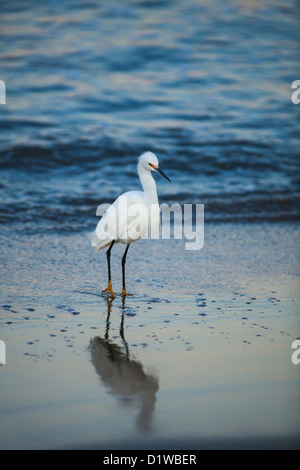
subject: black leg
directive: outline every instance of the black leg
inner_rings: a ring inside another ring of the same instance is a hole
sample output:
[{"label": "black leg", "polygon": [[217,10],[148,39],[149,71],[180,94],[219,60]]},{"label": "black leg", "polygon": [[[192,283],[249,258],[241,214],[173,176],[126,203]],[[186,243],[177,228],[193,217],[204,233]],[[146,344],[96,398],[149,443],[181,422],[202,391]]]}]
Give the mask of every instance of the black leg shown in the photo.
[{"label": "black leg", "polygon": [[123,287],[122,291],[122,295],[128,295],[126,294],[125,281],[125,266],[127,253],[130,245],[130,243],[129,243],[126,248],[126,249],[122,258],[122,263],[121,261],[122,267],[122,287]]},{"label": "black leg", "polygon": [[108,282],[112,281],[111,280],[111,274],[110,257],[111,253],[110,253],[113,246],[115,242],[115,240],[113,240],[106,253],[107,257],[108,273]]},{"label": "black leg", "polygon": [[115,298],[115,296],[112,289],[111,276],[110,258],[111,250],[115,242],[114,240],[113,240],[108,249],[106,253],[107,257],[108,275],[108,286],[102,293],[106,292],[107,293],[106,297],[108,301],[109,297],[109,293],[112,296],[110,297]]}]

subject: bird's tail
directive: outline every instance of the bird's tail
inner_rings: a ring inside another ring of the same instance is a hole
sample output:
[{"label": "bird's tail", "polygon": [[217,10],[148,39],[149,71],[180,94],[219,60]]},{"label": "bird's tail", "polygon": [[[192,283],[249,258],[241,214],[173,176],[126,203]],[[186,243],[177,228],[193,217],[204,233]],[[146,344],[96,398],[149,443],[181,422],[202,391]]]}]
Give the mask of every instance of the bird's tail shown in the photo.
[{"label": "bird's tail", "polygon": [[98,251],[101,250],[107,246],[111,243],[111,240],[105,239],[107,240],[101,240],[97,235],[96,230],[91,233],[90,233],[89,237],[91,242],[91,246],[96,247],[94,248]]}]

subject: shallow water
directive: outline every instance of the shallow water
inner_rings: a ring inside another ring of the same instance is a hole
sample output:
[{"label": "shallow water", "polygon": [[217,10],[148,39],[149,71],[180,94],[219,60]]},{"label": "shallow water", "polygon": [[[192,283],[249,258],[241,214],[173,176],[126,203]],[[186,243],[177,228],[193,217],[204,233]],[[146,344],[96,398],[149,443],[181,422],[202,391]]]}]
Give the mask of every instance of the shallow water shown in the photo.
[{"label": "shallow water", "polygon": [[[139,241],[128,255],[128,290],[134,294],[123,302],[119,296],[121,288],[120,247],[116,246],[112,258],[113,285],[118,297],[110,304],[100,295],[106,281],[106,255],[92,252],[83,234],[59,236],[49,235],[23,236],[19,239],[1,237],[5,247],[3,293],[0,311],[1,335],[7,346],[7,364],[1,367],[1,448],[85,448],[106,449],[297,448],[300,440],[299,387],[299,366],[292,364],[292,342],[300,337],[299,308],[299,260],[295,256],[298,239],[298,224],[273,224],[263,226],[220,224],[206,227],[207,241],[204,249],[193,253],[185,251],[183,241]],[[286,241],[283,250],[279,242],[284,236]],[[158,265],[148,262],[159,257]]]},{"label": "shallow water", "polygon": [[23,230],[32,232],[50,230],[56,232],[86,229],[88,217],[92,230],[97,204],[114,200],[119,193],[139,186],[135,171],[137,156],[146,149],[158,153],[163,168],[172,180],[172,185],[159,181],[160,201],[205,204],[206,220],[290,220],[299,218],[299,107],[291,103],[291,83],[299,77],[299,1],[238,2],[204,1],[145,2],[140,0],[91,2],[67,1],[1,3],[1,78],[7,85],[7,104],[0,108],[1,221],[22,224]]},{"label": "shallow water", "polygon": [[[1,366],[0,448],[192,449],[213,448],[300,448],[299,368],[291,362],[292,342],[299,337],[299,106],[291,104],[291,83],[299,77],[299,1],[181,1],[105,0],[100,2],[69,0],[45,2],[17,1],[0,3],[1,78],[6,84],[6,105],[0,105],[0,144],[1,300],[0,305],[1,339],[6,343],[7,363]],[[205,204],[205,243],[202,250],[189,252],[184,249],[185,240],[141,240],[130,249],[127,264],[127,284],[133,296],[121,301],[121,246],[114,247],[112,259],[113,285],[118,298],[109,305],[101,295],[107,279],[105,254],[92,251],[86,234],[95,228],[97,205],[114,200],[121,192],[137,188],[136,160],[144,150],[155,151],[172,184],[156,177],[160,202]]]}]

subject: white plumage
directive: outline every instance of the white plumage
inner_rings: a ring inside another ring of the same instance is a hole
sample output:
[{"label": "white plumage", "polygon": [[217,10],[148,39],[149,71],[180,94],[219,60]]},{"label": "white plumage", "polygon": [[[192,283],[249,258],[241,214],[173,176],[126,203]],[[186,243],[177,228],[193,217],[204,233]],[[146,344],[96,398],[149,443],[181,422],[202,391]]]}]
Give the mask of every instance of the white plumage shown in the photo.
[{"label": "white plumage", "polygon": [[92,235],[92,239],[91,243],[97,250],[101,250],[108,246],[107,254],[108,270],[108,287],[102,292],[107,292],[107,299],[110,295],[115,298],[112,288],[110,266],[110,252],[114,243],[122,243],[127,245],[122,261],[123,287],[121,295],[127,295],[125,287],[125,267],[126,257],[130,243],[146,236],[157,238],[159,229],[160,222],[159,207],[155,181],[151,172],[155,171],[161,174],[170,181],[159,167],[159,163],[155,154],[151,152],[146,152],[139,157],[137,171],[144,191],[132,191],[124,193],[117,198],[108,208],[103,215]]}]

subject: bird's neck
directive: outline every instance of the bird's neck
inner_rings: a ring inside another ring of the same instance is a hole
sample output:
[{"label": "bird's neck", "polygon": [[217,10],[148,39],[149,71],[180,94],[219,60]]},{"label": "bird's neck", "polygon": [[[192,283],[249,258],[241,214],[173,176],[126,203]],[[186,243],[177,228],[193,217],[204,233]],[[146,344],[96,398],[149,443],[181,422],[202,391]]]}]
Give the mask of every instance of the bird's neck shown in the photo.
[{"label": "bird's neck", "polygon": [[152,204],[158,204],[156,185],[155,181],[150,171],[138,169],[138,172],[139,176],[144,192],[146,199]]}]

